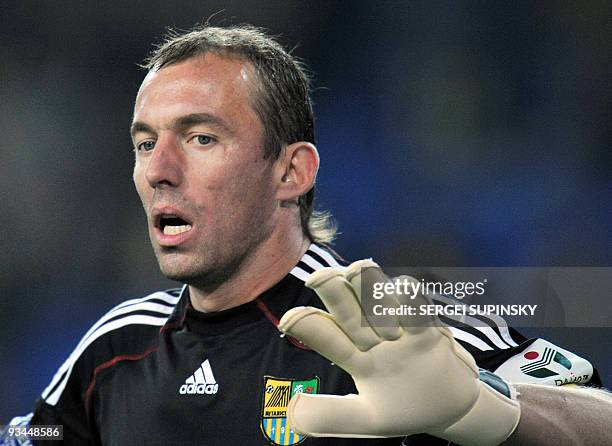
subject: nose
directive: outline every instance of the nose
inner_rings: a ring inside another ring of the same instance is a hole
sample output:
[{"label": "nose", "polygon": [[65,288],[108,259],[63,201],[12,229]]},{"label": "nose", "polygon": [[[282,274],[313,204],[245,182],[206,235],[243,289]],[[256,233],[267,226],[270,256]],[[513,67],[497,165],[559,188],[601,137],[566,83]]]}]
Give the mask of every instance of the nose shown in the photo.
[{"label": "nose", "polygon": [[145,171],[145,176],[147,181],[152,188],[157,188],[163,185],[168,186],[176,187],[181,184],[183,173],[183,157],[180,149],[173,137],[160,137],[157,140]]}]

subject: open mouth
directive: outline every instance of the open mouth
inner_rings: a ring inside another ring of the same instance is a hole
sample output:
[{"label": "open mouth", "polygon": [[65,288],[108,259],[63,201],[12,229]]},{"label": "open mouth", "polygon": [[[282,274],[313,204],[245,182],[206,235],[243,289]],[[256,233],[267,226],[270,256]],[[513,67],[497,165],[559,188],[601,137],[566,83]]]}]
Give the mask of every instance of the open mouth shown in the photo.
[{"label": "open mouth", "polygon": [[190,223],[179,217],[174,215],[162,215],[159,219],[159,227],[161,231],[164,235],[177,235],[188,231],[192,229],[192,225]]}]

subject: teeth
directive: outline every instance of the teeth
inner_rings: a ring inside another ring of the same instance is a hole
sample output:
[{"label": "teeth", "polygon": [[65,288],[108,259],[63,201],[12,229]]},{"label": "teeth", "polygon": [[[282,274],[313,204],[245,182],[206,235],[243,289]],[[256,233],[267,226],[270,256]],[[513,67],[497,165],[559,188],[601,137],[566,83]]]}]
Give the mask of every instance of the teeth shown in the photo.
[{"label": "teeth", "polygon": [[184,225],[176,226],[166,225],[163,230],[164,235],[176,235],[185,232],[189,231],[192,227],[191,225]]}]

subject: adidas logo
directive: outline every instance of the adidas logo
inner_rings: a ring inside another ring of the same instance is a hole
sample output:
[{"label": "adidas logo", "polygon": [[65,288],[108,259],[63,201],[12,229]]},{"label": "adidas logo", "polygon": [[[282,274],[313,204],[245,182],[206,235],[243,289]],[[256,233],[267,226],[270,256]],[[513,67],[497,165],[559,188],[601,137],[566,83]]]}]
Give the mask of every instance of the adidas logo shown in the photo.
[{"label": "adidas logo", "polygon": [[180,386],[179,390],[179,394],[183,395],[186,394],[216,394],[219,386],[216,382],[208,359],[206,359],[195,371],[193,374],[186,379],[185,383]]}]

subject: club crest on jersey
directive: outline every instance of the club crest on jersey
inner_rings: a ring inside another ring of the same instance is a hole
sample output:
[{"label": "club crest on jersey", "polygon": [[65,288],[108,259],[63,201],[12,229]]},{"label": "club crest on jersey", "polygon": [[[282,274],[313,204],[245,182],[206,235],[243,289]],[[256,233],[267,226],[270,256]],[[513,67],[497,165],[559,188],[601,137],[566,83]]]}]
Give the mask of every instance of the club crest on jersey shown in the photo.
[{"label": "club crest on jersey", "polygon": [[287,421],[287,409],[290,399],[295,395],[299,393],[308,393],[313,394],[318,393],[319,383],[319,378],[315,377],[307,380],[303,380],[280,378],[269,376],[264,376],[264,382],[263,401],[262,405],[261,422],[260,426],[265,438],[275,445],[294,445],[303,441],[306,437],[295,433]]}]

